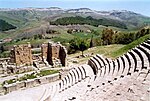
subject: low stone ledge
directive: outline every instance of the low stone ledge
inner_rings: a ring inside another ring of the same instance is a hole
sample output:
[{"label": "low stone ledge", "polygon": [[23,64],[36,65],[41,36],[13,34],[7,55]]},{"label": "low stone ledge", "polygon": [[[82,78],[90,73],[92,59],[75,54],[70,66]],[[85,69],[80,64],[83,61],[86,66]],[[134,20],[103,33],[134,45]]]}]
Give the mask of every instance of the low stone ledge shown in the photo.
[{"label": "low stone ledge", "polygon": [[25,82],[23,81],[19,82],[17,82],[16,85],[17,85],[17,89],[24,88],[25,86]]},{"label": "low stone ledge", "polygon": [[38,86],[42,84],[44,84],[56,81],[60,79],[59,76],[60,76],[59,73],[54,74],[50,75],[49,75],[37,78],[33,79],[29,79],[26,81],[17,82],[12,84],[5,85],[2,87],[0,87],[0,95],[2,91],[3,92],[6,94],[7,93],[11,93],[9,92],[15,91],[19,89],[23,89],[21,88],[25,89],[33,87]]},{"label": "low stone ledge", "polygon": [[4,85],[5,93],[9,93],[13,91],[17,90],[17,86],[16,83],[12,83],[14,84]]},{"label": "low stone ledge", "polygon": [[25,81],[25,87],[28,88],[34,87],[36,84],[34,83],[36,83],[34,79],[27,79],[29,80]]},{"label": "low stone ledge", "polygon": [[5,89],[2,87],[0,87],[0,96],[3,95],[4,95]]},{"label": "low stone ledge", "polygon": [[45,76],[48,82],[51,82],[56,81],[60,79],[60,77],[59,73],[55,73],[57,74],[53,74],[51,75]]},{"label": "low stone ledge", "polygon": [[46,77],[40,77],[39,80],[40,84],[44,84],[48,83],[48,80],[47,82]]}]

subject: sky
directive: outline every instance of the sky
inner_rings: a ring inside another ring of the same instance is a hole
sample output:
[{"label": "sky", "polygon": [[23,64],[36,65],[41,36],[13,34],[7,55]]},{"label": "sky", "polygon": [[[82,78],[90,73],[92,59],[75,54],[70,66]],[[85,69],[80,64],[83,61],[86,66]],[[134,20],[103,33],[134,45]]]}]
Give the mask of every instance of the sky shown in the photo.
[{"label": "sky", "polygon": [[113,10],[127,10],[142,14],[150,17],[150,0],[0,0],[0,8],[19,8],[36,7],[44,8],[53,7],[59,7],[65,9],[82,8],[88,8],[96,10],[106,10],[104,11]]}]

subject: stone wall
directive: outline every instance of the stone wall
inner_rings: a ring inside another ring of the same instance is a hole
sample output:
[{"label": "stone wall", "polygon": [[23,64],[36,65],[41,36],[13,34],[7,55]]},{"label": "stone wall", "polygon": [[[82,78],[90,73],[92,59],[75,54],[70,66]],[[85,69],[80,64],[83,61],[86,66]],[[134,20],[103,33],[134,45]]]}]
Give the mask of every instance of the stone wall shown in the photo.
[{"label": "stone wall", "polygon": [[47,56],[48,44],[42,44],[41,47],[41,53],[43,58],[47,58]]},{"label": "stone wall", "polygon": [[59,59],[61,64],[63,65],[61,66],[65,66],[66,64],[66,59],[67,53],[66,48],[59,43],[53,43],[55,44],[49,43],[47,44],[43,44],[41,47],[42,58],[44,59],[45,58],[48,62],[50,65],[54,65],[55,64],[54,61],[58,59]]},{"label": "stone wall", "polygon": [[3,94],[9,93],[13,91],[15,91],[21,89],[25,89],[38,86],[42,84],[44,84],[56,81],[60,79],[60,77],[59,73],[55,73],[57,74],[54,74],[42,77],[33,79],[29,79],[29,80],[19,82],[7,85],[4,85],[4,87],[1,87],[0,90],[0,95]]},{"label": "stone wall", "polygon": [[28,42],[28,44],[19,45],[15,45],[11,51],[10,58],[11,58],[10,61],[11,63],[15,63],[17,65],[26,64],[27,65],[31,65],[32,63],[32,55],[31,46]]}]

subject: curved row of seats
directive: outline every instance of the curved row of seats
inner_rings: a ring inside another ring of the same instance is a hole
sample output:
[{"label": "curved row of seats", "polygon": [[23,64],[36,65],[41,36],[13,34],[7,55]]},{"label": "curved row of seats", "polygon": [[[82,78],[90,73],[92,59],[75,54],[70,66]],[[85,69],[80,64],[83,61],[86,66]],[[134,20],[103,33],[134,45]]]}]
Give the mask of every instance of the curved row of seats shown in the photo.
[{"label": "curved row of seats", "polygon": [[[149,40],[145,42],[144,42],[136,47],[129,51],[125,54],[121,56],[114,60],[108,59],[109,58],[104,58],[103,56],[98,54],[95,56],[90,58],[87,64],[88,65],[83,65],[79,67],[74,68],[69,71],[68,75],[67,75],[57,84],[52,86],[51,90],[52,90],[50,95],[44,98],[49,98],[47,97],[51,96],[52,99],[55,95],[55,94],[60,93],[66,89],[68,89],[72,86],[88,77],[93,81],[95,80],[99,80],[99,84],[101,82],[103,85],[105,81],[106,82],[111,82],[120,78],[121,78],[132,75],[132,74],[136,73],[140,74],[140,71],[144,70],[142,69],[150,71],[150,40]],[[147,74],[149,73],[150,75],[149,71]],[[138,79],[138,76],[137,77]]]},{"label": "curved row of seats", "polygon": [[88,65],[90,65],[93,70],[94,74],[97,75],[98,75],[99,71],[100,72],[100,76],[106,76],[111,74],[115,76],[120,76],[129,75],[133,73],[133,72],[137,72],[145,68],[145,69],[149,69],[150,65],[150,42],[149,40],[139,45],[135,48],[134,48],[125,54],[121,56],[114,60],[110,60],[107,58],[105,58],[101,55],[97,55],[89,59],[91,60],[88,61]]},{"label": "curved row of seats", "polygon": [[[92,68],[88,65],[84,64],[86,65],[82,65],[78,67],[76,67],[70,70],[68,74],[58,83],[54,85],[53,85],[49,88],[46,89],[45,94],[44,93],[40,101],[43,101],[43,99],[48,99],[49,97],[52,98],[58,93],[60,93],[66,89],[70,88],[70,87],[75,85],[76,84],[80,82],[86,78],[90,78],[91,81],[93,79],[91,79],[94,74]],[[89,82],[91,82],[90,80]]]},{"label": "curved row of seats", "polygon": [[90,66],[86,65],[82,65],[82,66],[71,69],[67,75],[63,78],[59,84],[59,92],[60,92],[68,88],[69,88],[75,84],[88,77],[91,77],[93,74],[93,72]]},{"label": "curved row of seats", "polygon": [[[107,58],[105,58],[101,55],[97,55],[91,58],[88,62],[88,64],[92,67],[93,71],[97,71],[93,74],[95,74],[99,81],[98,83],[97,81],[95,82],[99,85],[103,86],[99,88],[96,88],[97,86],[94,88],[101,91],[96,91],[95,90],[96,94],[94,94],[94,92],[90,95],[91,94],[87,94],[87,98],[89,95],[89,97],[91,101],[91,97],[95,97],[92,95],[96,95],[99,93],[97,92],[101,92],[99,98],[101,98],[107,94],[108,92],[104,88],[103,84],[104,81],[108,82],[106,78],[111,75],[112,79],[111,77],[111,81],[110,79],[112,86],[109,85],[109,84],[105,86],[109,92],[110,91],[113,89],[114,89],[114,80],[120,84],[121,84],[116,86],[121,86],[123,81],[124,82],[130,82],[130,80],[134,82],[138,82],[137,87],[138,85],[141,86],[146,80],[147,85],[143,84],[145,85],[145,88],[143,89],[147,89],[143,92],[147,94],[148,88],[147,88],[150,83],[150,40],[149,40],[145,42],[144,42],[136,47],[129,51],[125,54],[121,56],[114,60],[110,60]],[[129,80],[121,79],[123,77],[131,77]],[[131,83],[132,86],[135,86],[134,83]],[[98,71],[102,74],[101,75],[97,75],[99,74]],[[97,59],[98,56],[101,59]],[[128,85],[124,85],[124,86],[128,87]],[[150,93],[150,89],[149,87],[149,91]],[[101,94],[104,93],[104,95]],[[130,75],[132,76],[127,76]],[[133,78],[135,79],[130,79]],[[122,81],[117,81],[120,80]],[[94,98],[93,100],[95,100]],[[101,84],[102,82],[102,85]],[[106,92],[103,92],[104,91]],[[114,91],[113,92],[114,94]]]}]

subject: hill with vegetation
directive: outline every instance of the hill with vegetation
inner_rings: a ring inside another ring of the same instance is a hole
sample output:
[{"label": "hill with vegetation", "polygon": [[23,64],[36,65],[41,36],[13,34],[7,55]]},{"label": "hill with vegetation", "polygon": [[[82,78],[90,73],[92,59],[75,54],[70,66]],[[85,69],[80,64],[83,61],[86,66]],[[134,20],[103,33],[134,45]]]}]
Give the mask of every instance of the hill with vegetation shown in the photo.
[{"label": "hill with vegetation", "polygon": [[[149,36],[149,29],[142,29],[146,26],[150,25],[150,17],[146,17],[146,16],[129,11],[119,11],[115,10],[111,11],[98,11],[87,8],[72,9],[64,10],[60,8],[56,7],[51,7],[49,8],[30,8],[8,9],[0,9],[0,21],[2,24],[0,34],[1,43],[0,48],[4,51],[8,50],[15,44],[20,44],[25,43],[29,40],[32,44],[32,47],[38,47],[44,42],[52,41],[53,42],[60,42],[67,47],[68,53],[72,54],[81,50],[87,49],[90,47],[98,47],[115,44],[120,45],[120,44],[126,47],[121,49],[121,53],[120,51],[112,53],[112,57],[119,56],[116,54],[120,54],[126,51],[122,51],[130,49],[128,45],[134,41],[139,39],[146,35]],[[16,26],[17,28],[13,30],[8,31]],[[80,39],[77,43],[76,39]]]},{"label": "hill with vegetation", "polygon": [[0,19],[0,31],[7,31],[13,29],[17,28],[16,27],[10,24],[5,21]]},{"label": "hill with vegetation", "polygon": [[[81,25],[81,18],[83,21],[83,23],[89,24],[93,26],[108,26],[110,28],[114,27],[119,29],[120,30],[125,30],[126,27],[127,29],[127,31],[137,30],[137,29],[141,28],[150,24],[150,17],[147,17],[140,14],[129,11],[119,11],[115,10],[111,11],[100,11],[92,10],[88,8],[69,9],[65,10],[57,7],[51,7],[49,8],[27,8],[9,9],[5,9],[1,8],[0,11],[0,19],[1,19],[12,25],[17,27],[18,28],[13,31],[7,32],[0,32],[0,39],[9,38],[16,39],[20,38],[19,39],[27,36],[32,37],[36,34],[42,33],[44,31],[51,26],[47,23],[52,22],[63,22],[59,20],[62,19],[66,19],[67,17],[73,19],[79,17],[80,17],[79,21]],[[67,33],[65,27],[61,28],[63,27],[56,26],[58,32],[61,32],[61,34]],[[100,28],[95,28],[97,29],[100,30],[103,30],[103,27],[98,27]],[[94,27],[90,27],[93,28],[95,29]],[[72,22],[75,23],[77,22]]]},{"label": "hill with vegetation", "polygon": [[50,25],[70,25],[71,23],[71,25],[75,24],[75,25],[79,24],[82,25],[86,24],[91,25],[97,27],[100,25],[107,26],[111,26],[118,27],[123,29],[127,29],[127,27],[123,22],[114,20],[115,19],[109,19],[103,18],[99,19],[95,19],[90,16],[89,16],[85,18],[78,16],[74,17],[65,17],[57,19],[56,21],[50,22]]}]

